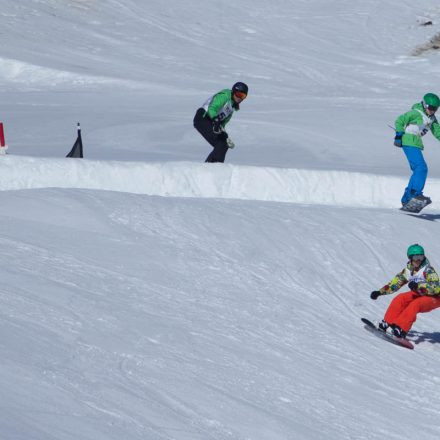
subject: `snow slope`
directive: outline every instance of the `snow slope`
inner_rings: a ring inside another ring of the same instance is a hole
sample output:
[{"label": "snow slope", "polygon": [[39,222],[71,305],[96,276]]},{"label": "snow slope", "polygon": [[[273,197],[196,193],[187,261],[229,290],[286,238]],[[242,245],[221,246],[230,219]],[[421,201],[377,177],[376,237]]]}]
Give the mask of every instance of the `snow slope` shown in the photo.
[{"label": "snow slope", "polygon": [[[369,292],[380,287],[404,266],[406,246],[415,242],[423,244],[434,266],[438,266],[440,251],[438,232],[440,190],[439,149],[427,136],[425,154],[431,169],[426,191],[435,202],[417,217],[396,211],[409,172],[401,151],[392,146],[392,132],[386,125],[434,86],[439,64],[436,52],[413,58],[411,51],[438,31],[439,6],[431,0],[418,4],[408,1],[242,1],[76,0],[3,0],[0,15],[0,120],[4,122],[10,155],[0,157],[0,440],[267,440],[436,439],[440,436],[438,392],[439,310],[420,317],[410,335],[416,346],[413,352],[388,344],[363,330],[359,317],[380,319],[391,297],[370,301]],[[228,129],[237,146],[224,165],[201,164],[209,150],[192,127],[192,115],[207,96],[239,79],[249,82],[251,93]],[[86,160],[64,159],[74,140],[77,120],[82,123]],[[419,26],[426,19],[434,20],[432,28]]]},{"label": "snow slope", "polygon": [[[426,0],[419,5],[407,0],[376,1],[320,0],[291,2],[280,0],[270,3],[261,0],[183,1],[136,0],[118,1],[3,0],[0,18],[2,45],[0,56],[0,87],[3,104],[0,116],[5,122],[10,145],[15,154],[63,157],[70,150],[77,120],[82,123],[86,157],[94,159],[151,160],[203,160],[210,150],[192,127],[192,118],[197,108],[212,94],[240,79],[250,84],[250,94],[241,111],[231,122],[229,132],[238,147],[229,153],[229,160],[240,164],[357,171],[399,175],[408,172],[402,153],[392,146],[392,132],[387,125],[435,86],[432,79],[438,73],[435,52],[416,57],[410,55],[415,47],[438,32],[439,7],[434,0]],[[440,151],[427,136],[427,157],[433,163],[440,162]],[[434,26],[419,26],[426,19],[434,20]],[[432,166],[431,175],[440,177],[439,169]]]},{"label": "snow slope", "polygon": [[437,388],[440,335],[437,331],[438,311],[419,318],[411,337],[417,344],[413,353],[378,340],[361,328],[359,316],[379,318],[390,299],[369,300],[369,291],[381,285],[403,266],[406,242],[419,240],[434,258],[440,251],[440,243],[432,241],[439,224],[387,210],[343,208],[231,200],[180,199],[88,190],[48,189],[9,192],[0,210],[2,254],[1,323],[3,340],[1,351],[2,408],[0,422],[5,439],[289,439],[366,439],[437,438],[439,434]]}]

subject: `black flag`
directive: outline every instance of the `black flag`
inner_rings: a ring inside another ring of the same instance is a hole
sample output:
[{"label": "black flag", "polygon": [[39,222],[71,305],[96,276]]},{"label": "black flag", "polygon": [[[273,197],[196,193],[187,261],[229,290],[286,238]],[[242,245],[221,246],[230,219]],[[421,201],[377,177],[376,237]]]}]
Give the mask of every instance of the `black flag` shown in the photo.
[{"label": "black flag", "polygon": [[71,150],[66,157],[79,158],[83,158],[83,147],[82,143],[81,132],[80,123],[78,123],[77,126],[78,133],[77,138]]}]

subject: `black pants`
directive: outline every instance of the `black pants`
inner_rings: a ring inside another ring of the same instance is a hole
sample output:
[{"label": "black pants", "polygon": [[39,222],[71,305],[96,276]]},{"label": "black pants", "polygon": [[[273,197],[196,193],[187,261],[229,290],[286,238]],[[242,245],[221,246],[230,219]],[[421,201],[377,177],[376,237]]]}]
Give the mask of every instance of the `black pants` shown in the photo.
[{"label": "black pants", "polygon": [[208,156],[204,162],[224,162],[226,154],[228,147],[226,140],[220,139],[218,135],[213,132],[213,128],[212,121],[208,117],[204,117],[205,111],[203,108],[199,108],[196,113],[193,122],[194,126],[197,130],[213,148],[213,150]]}]

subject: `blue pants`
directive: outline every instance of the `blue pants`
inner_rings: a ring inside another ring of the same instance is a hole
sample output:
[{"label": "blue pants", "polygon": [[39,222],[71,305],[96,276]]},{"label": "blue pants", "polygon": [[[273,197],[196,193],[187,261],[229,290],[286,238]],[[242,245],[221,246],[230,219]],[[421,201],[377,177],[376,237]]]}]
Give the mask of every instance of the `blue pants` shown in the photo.
[{"label": "blue pants", "polygon": [[426,180],[428,172],[428,168],[423,156],[422,149],[415,147],[403,146],[402,148],[406,156],[412,171],[412,174],[409,180],[408,186],[406,188],[401,200],[402,204],[406,203],[412,198],[419,195],[423,194],[423,190]]}]

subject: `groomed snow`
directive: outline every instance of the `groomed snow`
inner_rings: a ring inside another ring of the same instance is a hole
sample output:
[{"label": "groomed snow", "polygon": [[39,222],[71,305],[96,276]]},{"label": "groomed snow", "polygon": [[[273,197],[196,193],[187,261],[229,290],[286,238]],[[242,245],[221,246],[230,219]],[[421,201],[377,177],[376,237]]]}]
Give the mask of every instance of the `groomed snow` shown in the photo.
[{"label": "groomed snow", "polygon": [[388,210],[315,206],[232,200],[166,198],[115,192],[62,189],[4,191],[0,210],[2,286],[0,290],[2,339],[0,375],[2,398],[0,422],[5,439],[185,439],[354,439],[402,439],[408,434],[432,440],[438,436],[437,374],[440,337],[437,331],[438,311],[420,318],[410,336],[417,346],[413,353],[384,342],[361,329],[360,316],[379,318],[391,298],[369,299],[369,291],[382,285],[403,266],[406,243],[417,240],[424,243],[433,261],[440,251],[440,244],[431,238],[437,234],[438,224]]},{"label": "groomed snow", "polygon": [[[289,1],[124,0],[3,0],[0,15],[0,121],[4,121],[9,154],[0,158],[0,440],[390,440],[439,438],[438,361],[440,350],[439,310],[419,317],[410,336],[416,347],[412,352],[384,342],[362,329],[360,316],[380,320],[392,297],[370,300],[368,296],[403,268],[408,244],[421,242],[434,266],[439,267],[440,148],[428,134],[425,153],[430,169],[426,192],[434,201],[419,217],[398,212],[400,197],[408,177],[408,166],[401,151],[392,145],[393,132],[387,125],[435,86],[440,61],[435,51],[411,57],[412,50],[438,32],[438,2],[321,0]],[[191,126],[195,110],[213,93],[238,80],[247,81],[251,93],[227,128],[237,147],[228,152],[226,164],[203,164],[210,149]],[[82,123],[85,159],[67,159],[78,121]],[[419,26],[430,18],[434,26]]]}]

